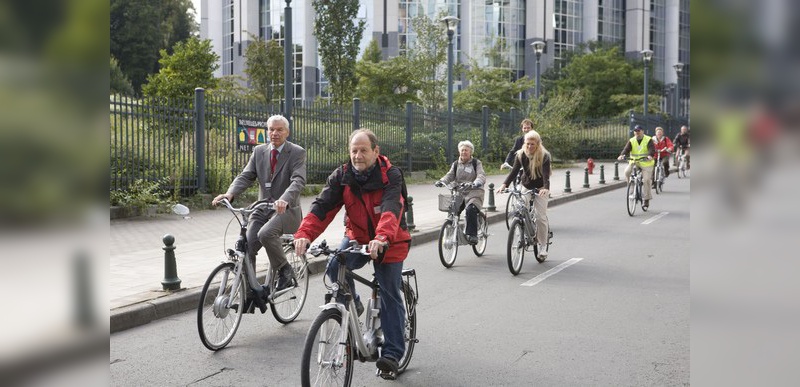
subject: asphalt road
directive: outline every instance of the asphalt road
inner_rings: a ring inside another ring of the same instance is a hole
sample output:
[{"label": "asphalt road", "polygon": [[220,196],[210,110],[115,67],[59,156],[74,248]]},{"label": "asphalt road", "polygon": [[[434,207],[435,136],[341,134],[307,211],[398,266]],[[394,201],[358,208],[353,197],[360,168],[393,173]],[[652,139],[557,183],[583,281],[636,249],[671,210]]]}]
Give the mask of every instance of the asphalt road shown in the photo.
[{"label": "asphalt road", "polygon": [[[394,383],[374,377],[375,364],[355,362],[354,385],[453,386],[520,385],[687,385],[689,381],[689,180],[669,179],[664,193],[655,197],[648,212],[629,217],[625,209],[624,190],[620,189],[553,208],[549,213],[554,239],[547,262],[540,264],[527,255],[520,275],[512,276],[508,270],[505,256],[507,233],[504,223],[493,224],[486,254],[478,259],[467,246],[461,246],[454,268],[446,269],[439,263],[436,242],[414,246],[405,266],[417,269],[419,284],[418,343],[408,370]],[[276,322],[270,313],[244,316],[237,335],[228,347],[215,353],[204,349],[198,338],[195,312],[184,313],[112,335],[110,353],[111,383],[116,386],[167,385],[216,386],[220,385],[299,386],[299,368],[303,339],[312,320],[317,314],[324,294],[320,275],[311,278],[308,301],[298,320],[285,326]]]}]

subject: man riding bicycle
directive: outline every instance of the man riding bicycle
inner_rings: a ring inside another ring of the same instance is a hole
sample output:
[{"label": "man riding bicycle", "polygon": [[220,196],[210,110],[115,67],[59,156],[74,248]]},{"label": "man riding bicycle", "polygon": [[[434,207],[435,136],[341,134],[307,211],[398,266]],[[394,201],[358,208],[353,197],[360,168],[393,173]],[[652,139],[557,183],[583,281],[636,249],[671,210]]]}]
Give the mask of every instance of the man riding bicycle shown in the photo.
[{"label": "man riding bicycle", "polygon": [[521,126],[522,135],[516,139],[513,147],[508,153],[504,163],[499,167],[502,169],[511,169],[517,152],[522,148],[524,141],[524,135],[532,129],[533,124],[532,120],[526,118],[521,121],[520,128]]},{"label": "man riding bicycle", "polygon": [[[374,264],[375,276],[380,286],[381,311],[380,319],[385,339],[377,366],[382,371],[397,374],[399,361],[405,352],[404,330],[405,318],[404,303],[401,297],[402,268],[409,251],[411,237],[407,229],[404,216],[405,206],[402,191],[404,184],[401,170],[392,165],[387,157],[379,154],[378,138],[369,129],[359,129],[351,134],[349,144],[350,162],[339,167],[329,176],[326,185],[313,204],[310,212],[306,215],[294,237],[294,244],[297,255],[305,253],[307,246],[325,230],[343,205],[346,211],[345,231],[348,238],[369,246],[370,256],[348,253],[346,265],[352,271],[383,255],[381,262]],[[334,281],[338,276],[338,263],[333,261],[327,266],[326,275]],[[346,278],[356,300],[355,285],[353,278]]]},{"label": "man riding bicycle", "polygon": [[690,147],[690,137],[688,127],[684,125],[680,128],[680,133],[676,135],[675,139],[673,141],[675,148],[680,150],[683,154],[685,158],[686,162],[686,170],[690,169],[690,157],[689,153]]},{"label": "man riding bicycle", "polygon": [[623,160],[629,156],[631,160],[625,170],[626,181],[630,181],[630,176],[635,165],[638,164],[642,171],[643,185],[643,198],[644,202],[642,206],[643,210],[647,210],[649,206],[649,202],[652,197],[652,185],[655,160],[654,162],[655,147],[651,137],[644,135],[642,127],[637,124],[634,128],[634,136],[627,142],[618,159]]},{"label": "man riding bicycle", "polygon": [[662,127],[656,127],[656,135],[653,140],[657,155],[660,155],[662,165],[664,166],[664,176],[665,178],[669,176],[669,154],[673,152],[673,143],[668,137],[664,135],[664,131]]},{"label": "man riding bicycle", "polygon": [[[286,258],[280,238],[281,234],[296,232],[302,216],[299,198],[306,182],[306,153],[305,149],[286,140],[290,133],[288,120],[280,115],[272,115],[267,121],[269,144],[263,144],[255,147],[245,168],[230,185],[226,193],[218,195],[211,202],[216,206],[224,197],[230,201],[257,181],[259,188],[259,200],[274,200],[274,210],[257,209],[250,217],[247,232],[248,250],[255,268],[255,259],[259,249],[263,246],[270,261],[270,266],[279,274],[276,291],[288,288],[294,284],[293,271]],[[263,311],[266,307],[263,292],[257,292],[256,302]]]}]

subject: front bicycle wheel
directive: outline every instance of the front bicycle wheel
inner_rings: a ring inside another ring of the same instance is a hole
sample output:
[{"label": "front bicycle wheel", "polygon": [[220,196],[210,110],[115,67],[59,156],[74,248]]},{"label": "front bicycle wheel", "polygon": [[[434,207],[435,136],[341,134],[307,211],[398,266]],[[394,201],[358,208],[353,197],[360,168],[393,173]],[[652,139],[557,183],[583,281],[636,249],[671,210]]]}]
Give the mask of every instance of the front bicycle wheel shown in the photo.
[{"label": "front bicycle wheel", "polygon": [[274,298],[270,297],[271,311],[276,320],[283,324],[286,324],[295,320],[302,310],[306,299],[308,289],[309,277],[307,261],[305,255],[299,256],[295,254],[293,245],[289,244],[284,247],[285,255],[294,272],[296,282],[296,286]]},{"label": "front bicycle wheel", "polygon": [[447,219],[444,223],[441,228],[439,235],[439,244],[438,248],[440,260],[444,267],[448,268],[452,267],[456,259],[457,254],[458,244],[456,239],[457,235],[457,231],[456,227],[451,220]]},{"label": "front bicycle wheel", "polygon": [[[336,309],[328,309],[322,311],[314,321],[309,329],[304,346],[301,363],[301,386],[349,386],[352,378],[354,351],[352,334],[348,332],[345,344],[339,342],[343,329],[347,329],[347,325],[342,323],[341,313]],[[342,358],[336,359],[342,345],[344,345]]]},{"label": "front bicycle wheel", "polygon": [[215,351],[223,348],[231,341],[239,326],[244,307],[245,283],[244,278],[240,278],[239,285],[236,289],[232,288],[235,276],[233,263],[223,263],[216,267],[209,276],[203,287],[198,308],[197,321],[198,330],[201,341],[206,348]]},{"label": "front bicycle wheel", "polygon": [[636,208],[636,186],[635,180],[632,176],[628,183],[626,197],[627,211],[629,216],[633,216],[635,212]]},{"label": "front bicycle wheel", "polygon": [[414,291],[407,282],[403,281],[402,284],[402,288],[405,304],[405,326],[404,331],[405,351],[398,363],[398,374],[399,374],[405,371],[411,359],[416,341],[416,306],[417,300]]},{"label": "front bicycle wheel", "polygon": [[521,269],[524,257],[525,248],[524,223],[519,219],[514,219],[511,224],[509,232],[507,248],[507,256],[508,268],[513,275],[518,275]]},{"label": "front bicycle wheel", "polygon": [[507,229],[510,229],[510,223],[513,217],[513,208],[512,201],[513,195],[509,195],[509,196],[506,203],[505,214],[505,222]]},{"label": "front bicycle wheel", "polygon": [[482,256],[486,249],[488,238],[488,223],[485,214],[479,211],[477,218],[477,236],[478,240],[477,244],[472,246],[473,252],[478,256]]},{"label": "front bicycle wheel", "polygon": [[664,177],[664,170],[662,166],[659,166],[656,170],[656,175],[654,180],[655,190],[656,194],[660,194],[662,191],[663,175]]}]

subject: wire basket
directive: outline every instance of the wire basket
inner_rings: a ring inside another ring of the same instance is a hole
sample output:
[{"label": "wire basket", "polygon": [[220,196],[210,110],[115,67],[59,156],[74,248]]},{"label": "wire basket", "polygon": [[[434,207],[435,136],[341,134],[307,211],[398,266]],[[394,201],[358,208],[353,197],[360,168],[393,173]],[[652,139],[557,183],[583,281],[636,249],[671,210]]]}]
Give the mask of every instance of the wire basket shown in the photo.
[{"label": "wire basket", "polygon": [[[445,212],[450,212],[451,206],[453,199],[452,195],[446,194],[438,194],[438,207],[440,211]],[[457,196],[456,200],[459,200],[458,207],[460,207],[460,203],[464,199],[459,196]]]}]

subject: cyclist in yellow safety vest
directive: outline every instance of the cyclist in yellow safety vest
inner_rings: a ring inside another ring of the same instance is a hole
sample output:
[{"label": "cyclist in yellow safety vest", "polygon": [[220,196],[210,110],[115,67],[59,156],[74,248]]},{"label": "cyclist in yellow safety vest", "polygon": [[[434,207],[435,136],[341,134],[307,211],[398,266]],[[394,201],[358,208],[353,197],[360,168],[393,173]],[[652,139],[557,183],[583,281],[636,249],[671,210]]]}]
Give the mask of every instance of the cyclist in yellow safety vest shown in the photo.
[{"label": "cyclist in yellow safety vest", "polygon": [[618,159],[623,160],[629,155],[632,160],[629,163],[624,172],[626,177],[626,181],[629,181],[635,163],[642,169],[643,186],[643,210],[647,210],[649,206],[649,202],[652,197],[652,183],[655,161],[654,162],[655,150],[654,143],[649,136],[644,135],[643,128],[639,125],[634,126],[634,136],[627,142]]}]

